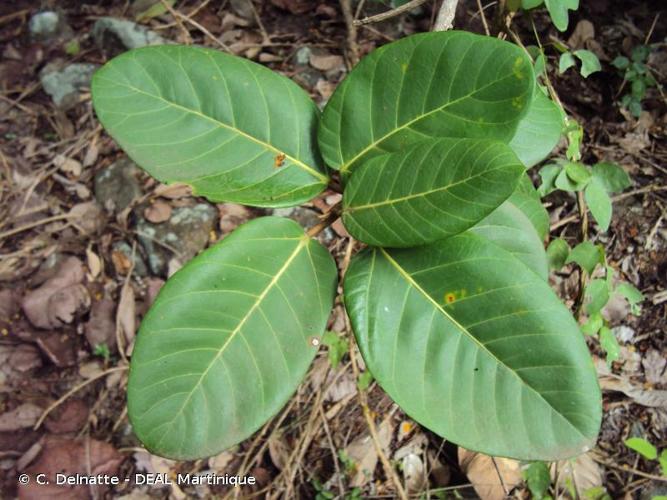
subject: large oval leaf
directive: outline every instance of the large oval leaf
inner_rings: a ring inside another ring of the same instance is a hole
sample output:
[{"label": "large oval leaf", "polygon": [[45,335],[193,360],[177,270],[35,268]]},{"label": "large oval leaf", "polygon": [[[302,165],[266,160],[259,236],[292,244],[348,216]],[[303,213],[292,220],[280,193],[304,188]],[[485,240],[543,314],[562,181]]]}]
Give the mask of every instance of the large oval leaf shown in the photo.
[{"label": "large oval leaf", "polygon": [[548,277],[549,268],[546,253],[542,241],[526,215],[513,203],[510,198],[484,219],[469,230],[506,250],[546,281]]},{"label": "large oval leaf", "polygon": [[288,219],[268,217],[254,220],[240,227],[220,243],[201,254],[170,278],[142,323],[133,353],[128,390],[128,411],[136,434],[152,453],[183,460],[212,455],[247,438],[284,405],[304,376],[317,350],[310,337],[323,333],[334,297],[337,275],[333,259],[320,244],[306,236],[298,224]]},{"label": "large oval leaf", "polygon": [[153,176],[164,182],[177,181],[190,184],[196,193],[215,201],[232,201],[251,205],[272,207],[296,205],[317,195],[326,186],[327,178],[315,142],[319,111],[303,90],[286,78],[250,61],[209,49],[171,45],[143,48],[127,52],[109,62],[95,74],[92,85],[93,103],[99,119],[110,134],[133,159]]},{"label": "large oval leaf", "polygon": [[554,460],[580,454],[594,445],[601,419],[601,397],[592,360],[576,322],[544,281],[509,253],[473,234],[465,233],[427,246],[403,250],[369,249],[354,258],[344,281],[345,303],[362,353],[368,367],[383,388],[411,417],[440,435],[467,448],[496,456],[505,456],[528,460]]},{"label": "large oval leaf", "polygon": [[519,158],[528,169],[547,157],[556,146],[561,136],[562,124],[561,112],[557,105],[546,96],[540,89],[536,89],[534,97],[529,107],[528,112],[519,123],[515,134],[511,141],[510,145]]},{"label": "large oval leaf", "polygon": [[428,137],[463,137],[509,141],[533,96],[534,78],[531,62],[522,49],[508,42],[460,31],[447,31],[414,35],[381,47],[362,60],[339,86],[325,108],[318,136],[321,151],[327,164],[346,173],[365,159],[387,152],[399,151],[409,144]]},{"label": "large oval leaf", "polygon": [[354,172],[344,192],[343,205],[343,223],[354,237],[366,243],[379,246],[406,247],[432,242],[464,231],[488,215],[512,194],[524,168],[507,144],[483,140],[446,138],[442,139],[421,141],[401,153],[387,154],[368,160]]}]

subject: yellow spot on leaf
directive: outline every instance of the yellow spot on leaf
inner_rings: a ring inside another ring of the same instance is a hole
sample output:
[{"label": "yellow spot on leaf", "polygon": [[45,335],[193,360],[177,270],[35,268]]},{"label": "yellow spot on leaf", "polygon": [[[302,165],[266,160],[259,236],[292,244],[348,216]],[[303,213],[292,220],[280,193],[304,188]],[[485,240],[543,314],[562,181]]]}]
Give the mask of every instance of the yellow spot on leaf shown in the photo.
[{"label": "yellow spot on leaf", "polygon": [[406,72],[408,67],[407,63],[403,63],[401,66],[401,69],[404,74]]},{"label": "yellow spot on leaf", "polygon": [[446,293],[444,298],[446,304],[450,304],[456,301],[456,296],[454,293],[450,292],[448,293]]},{"label": "yellow spot on leaf", "polygon": [[516,77],[517,79],[521,80],[525,78],[525,74],[523,70],[524,63],[524,59],[520,57],[516,57],[513,67],[513,73]]}]

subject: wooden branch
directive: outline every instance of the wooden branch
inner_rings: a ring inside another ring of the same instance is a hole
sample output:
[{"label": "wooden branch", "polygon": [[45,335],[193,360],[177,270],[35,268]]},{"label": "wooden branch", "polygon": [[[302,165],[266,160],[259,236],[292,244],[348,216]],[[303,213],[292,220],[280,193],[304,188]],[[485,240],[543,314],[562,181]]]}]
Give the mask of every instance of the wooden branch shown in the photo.
[{"label": "wooden branch", "polygon": [[444,31],[448,30],[452,28],[458,2],[458,0],[443,0],[437,15],[436,21],[433,28],[433,31]]},{"label": "wooden branch", "polygon": [[392,17],[402,14],[419,6],[427,2],[429,0],[411,0],[411,1],[401,6],[383,13],[372,16],[359,20],[355,20],[354,23],[355,26],[362,26],[368,24],[379,22],[383,21]]}]

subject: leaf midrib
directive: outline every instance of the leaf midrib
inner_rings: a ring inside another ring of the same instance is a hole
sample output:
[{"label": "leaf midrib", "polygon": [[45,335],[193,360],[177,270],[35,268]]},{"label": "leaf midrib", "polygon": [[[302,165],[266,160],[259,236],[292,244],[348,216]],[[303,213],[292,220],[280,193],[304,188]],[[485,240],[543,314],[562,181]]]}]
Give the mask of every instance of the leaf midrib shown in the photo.
[{"label": "leaf midrib", "polygon": [[448,101],[441,106],[435,108],[426,113],[421,114],[399,126],[393,129],[378,139],[372,142],[340,167],[341,173],[346,173],[349,169],[356,161],[378,145],[396,133],[410,127],[413,124],[434,113],[442,111],[455,104],[461,101],[469,98],[491,86],[499,83],[515,75],[511,74],[489,83],[471,92],[452,101]]},{"label": "leaf midrib", "polygon": [[138,93],[161,101],[180,110],[194,115],[211,122],[222,128],[230,130],[255,143],[271,151],[277,155],[282,154],[294,164],[325,183],[328,182],[328,177],[309,166],[300,160],[280,150],[274,146],[255,137],[247,133],[236,127],[232,126],[196,110],[191,109],[169,100],[159,95],[151,94],[131,85],[111,80],[101,76],[97,76],[100,80],[104,80],[113,84],[130,89]]},{"label": "leaf midrib", "polygon": [[479,348],[493,358],[498,364],[506,369],[520,381],[522,385],[528,388],[541,400],[581,436],[585,438],[587,437],[563,414],[550,403],[535,389],[510,367],[503,362],[492,352],[477,339],[471,333],[436,302],[412,277],[406,270],[387,253],[385,249],[380,247],[379,249],[387,260],[399,273],[403,278],[430,302],[463,334],[479,346]]},{"label": "leaf midrib", "polygon": [[456,186],[467,182],[495,171],[504,169],[513,164],[502,165],[502,166],[480,172],[480,173],[473,175],[441,187],[412,194],[396,198],[388,199],[379,202],[369,203],[364,205],[352,206],[348,206],[343,210],[349,213],[361,210],[375,208],[386,205],[396,204],[416,198],[428,196],[440,192],[445,191],[445,192]]},{"label": "leaf midrib", "polygon": [[179,409],[167,425],[171,426],[175,421],[183,412],[190,400],[205,378],[210,370],[225,351],[230,342],[238,335],[246,322],[260,305],[270,290],[274,287],[293,261],[305,246],[306,248],[310,242],[310,238],[305,235],[299,238],[299,243],[282,266],[269,282],[262,292],[257,298],[246,314],[240,320],[237,326],[231,332],[228,338],[219,349],[217,354],[212,358],[208,365],[190,391]]}]

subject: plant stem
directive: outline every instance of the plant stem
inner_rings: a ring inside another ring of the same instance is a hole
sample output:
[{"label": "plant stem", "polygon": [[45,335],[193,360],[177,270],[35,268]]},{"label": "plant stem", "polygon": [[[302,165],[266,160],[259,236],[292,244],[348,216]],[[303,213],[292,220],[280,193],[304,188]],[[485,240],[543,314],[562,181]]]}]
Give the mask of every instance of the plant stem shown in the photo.
[{"label": "plant stem", "polygon": [[394,9],[372,16],[364,18],[363,19],[354,21],[354,26],[360,26],[377,22],[380,22],[395,16],[399,15],[415,8],[427,2],[429,0],[412,0],[407,3]]},{"label": "plant stem", "polygon": [[314,237],[318,235],[325,229],[328,227],[340,217],[342,207],[340,202],[336,203],[329,211],[324,214],[323,220],[308,230],[306,234],[310,237]]}]

